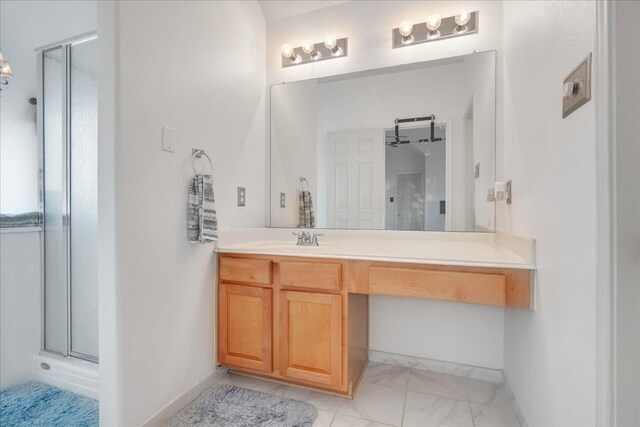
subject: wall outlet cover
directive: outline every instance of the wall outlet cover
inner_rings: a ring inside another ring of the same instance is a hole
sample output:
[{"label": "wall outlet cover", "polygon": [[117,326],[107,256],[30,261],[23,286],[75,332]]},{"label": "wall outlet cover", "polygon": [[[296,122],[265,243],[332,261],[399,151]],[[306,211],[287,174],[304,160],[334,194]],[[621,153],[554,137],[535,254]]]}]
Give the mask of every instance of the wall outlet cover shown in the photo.
[{"label": "wall outlet cover", "polygon": [[280,208],[285,208],[286,204],[286,194],[283,192],[281,192],[280,195]]},{"label": "wall outlet cover", "polygon": [[564,79],[563,86],[562,117],[565,118],[586,103],[591,99],[591,61],[592,55],[590,52],[587,57]]},{"label": "wall outlet cover", "polygon": [[244,187],[237,187],[237,206],[242,207],[246,206],[246,191]]}]

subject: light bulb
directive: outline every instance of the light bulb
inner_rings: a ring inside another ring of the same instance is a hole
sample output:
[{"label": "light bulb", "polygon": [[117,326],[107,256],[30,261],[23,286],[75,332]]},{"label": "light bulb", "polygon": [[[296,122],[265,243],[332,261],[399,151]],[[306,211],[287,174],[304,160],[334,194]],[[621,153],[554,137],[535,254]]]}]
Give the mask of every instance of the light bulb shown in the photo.
[{"label": "light bulb", "polygon": [[412,23],[408,21],[404,21],[400,24],[399,28],[399,32],[403,37],[407,37],[412,34],[413,27]]},{"label": "light bulb", "polygon": [[285,58],[290,58],[294,57],[295,53],[293,48],[291,45],[287,44],[286,44],[282,46],[281,50],[282,56],[287,57]]},{"label": "light bulb", "polygon": [[7,80],[12,77],[12,71],[9,62],[5,60],[3,55],[1,51],[0,52],[0,77],[2,77],[2,84],[6,84]]},{"label": "light bulb", "polygon": [[321,57],[321,53],[315,49],[315,44],[310,40],[305,40],[302,44],[302,50],[310,56],[312,60],[317,60]]},{"label": "light bulb", "polygon": [[5,61],[3,65],[0,68],[0,76],[8,78],[11,78],[12,76],[12,71],[9,63]]},{"label": "light bulb", "polygon": [[426,36],[427,40],[434,40],[440,38],[441,34],[439,30],[434,30],[436,31],[429,31]]},{"label": "light bulb", "polygon": [[431,14],[427,19],[426,24],[427,28],[431,31],[437,31],[441,24],[441,18],[440,16],[436,14]]},{"label": "light bulb", "polygon": [[327,35],[324,40],[324,44],[327,49],[332,50],[336,48],[337,44],[337,39],[332,35]]},{"label": "light bulb", "polygon": [[310,54],[311,54],[315,51],[315,47],[313,42],[310,40],[304,40],[302,44],[302,49],[305,53]]},{"label": "light bulb", "polygon": [[461,27],[465,26],[470,20],[471,16],[472,15],[468,12],[465,11],[457,15],[455,15],[454,19],[456,24]]}]

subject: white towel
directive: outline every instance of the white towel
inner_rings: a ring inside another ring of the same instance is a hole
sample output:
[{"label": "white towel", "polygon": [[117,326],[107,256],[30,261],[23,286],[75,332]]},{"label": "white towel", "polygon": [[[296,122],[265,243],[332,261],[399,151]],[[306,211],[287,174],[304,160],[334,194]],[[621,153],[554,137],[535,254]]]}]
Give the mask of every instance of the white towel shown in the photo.
[{"label": "white towel", "polygon": [[213,186],[213,178],[209,175],[196,175],[192,180],[189,189],[188,209],[187,218],[187,226],[188,238],[191,243],[209,244],[217,240],[217,222]]}]

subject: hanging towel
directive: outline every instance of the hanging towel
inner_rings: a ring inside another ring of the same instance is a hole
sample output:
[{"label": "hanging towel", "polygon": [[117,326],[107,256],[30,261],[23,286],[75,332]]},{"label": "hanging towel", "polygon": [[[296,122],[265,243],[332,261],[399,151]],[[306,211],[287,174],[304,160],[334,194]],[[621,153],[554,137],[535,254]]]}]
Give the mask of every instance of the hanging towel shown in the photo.
[{"label": "hanging towel", "polygon": [[315,216],[312,199],[311,192],[309,191],[300,191],[299,204],[299,228],[315,228]]},{"label": "hanging towel", "polygon": [[216,215],[212,176],[208,175],[196,175],[192,180],[189,190],[187,221],[187,226],[188,238],[191,243],[209,244],[217,240],[217,219]]},{"label": "hanging towel", "polygon": [[26,212],[28,213],[16,214],[0,214],[0,228],[9,228],[32,227],[41,227],[43,220],[43,215],[38,212]]}]

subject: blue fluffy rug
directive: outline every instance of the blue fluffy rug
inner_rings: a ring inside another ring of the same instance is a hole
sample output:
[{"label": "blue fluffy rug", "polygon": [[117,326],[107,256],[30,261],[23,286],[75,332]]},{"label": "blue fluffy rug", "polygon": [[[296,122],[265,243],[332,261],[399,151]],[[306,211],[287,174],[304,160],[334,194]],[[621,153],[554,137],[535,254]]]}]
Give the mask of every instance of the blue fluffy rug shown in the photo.
[{"label": "blue fluffy rug", "polygon": [[30,383],[10,388],[0,393],[0,426],[7,427],[97,427],[99,423],[98,412],[98,401],[57,388],[40,383]]},{"label": "blue fluffy rug", "polygon": [[317,415],[316,409],[310,404],[230,385],[218,385],[208,389],[167,423],[165,427],[262,427],[308,427],[312,425]]}]

